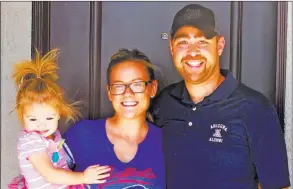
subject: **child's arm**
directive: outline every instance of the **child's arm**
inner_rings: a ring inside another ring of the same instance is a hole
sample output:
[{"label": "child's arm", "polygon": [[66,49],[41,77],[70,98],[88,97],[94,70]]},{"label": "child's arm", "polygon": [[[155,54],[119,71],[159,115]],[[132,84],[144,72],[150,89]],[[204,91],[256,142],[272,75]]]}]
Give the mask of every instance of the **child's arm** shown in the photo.
[{"label": "child's arm", "polygon": [[106,182],[106,180],[100,180],[110,176],[108,172],[112,169],[106,166],[91,166],[87,168],[84,172],[72,172],[72,171],[61,168],[55,168],[52,164],[46,152],[34,152],[29,158],[29,160],[32,164],[35,169],[44,177],[46,181],[55,184],[69,185],[86,184],[97,184]]}]

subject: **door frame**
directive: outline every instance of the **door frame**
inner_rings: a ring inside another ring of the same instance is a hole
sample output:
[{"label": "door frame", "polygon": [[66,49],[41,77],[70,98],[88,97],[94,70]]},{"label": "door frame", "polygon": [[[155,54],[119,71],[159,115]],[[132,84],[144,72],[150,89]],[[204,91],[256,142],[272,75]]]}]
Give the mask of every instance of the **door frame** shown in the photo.
[{"label": "door frame", "polygon": [[[2,128],[1,130],[2,127],[1,122],[1,113],[0,116],[0,128],[1,126],[0,131],[0,141],[2,144],[2,140],[1,136],[2,136],[1,132]],[[1,89],[2,81],[0,84],[0,99],[2,99],[1,93],[2,93]],[[0,66],[0,78],[2,78],[2,74],[1,76],[2,71],[1,68],[3,66]],[[0,22],[1,20],[1,3],[3,2],[0,2]],[[2,151],[0,147],[0,162],[2,162],[1,160],[2,154],[1,156],[1,151]],[[1,32],[1,22],[0,24],[0,34]],[[1,54],[0,57],[0,63],[2,62],[1,58]],[[0,46],[2,42],[1,41],[1,36],[0,39]],[[1,106],[1,102],[0,105],[0,109],[2,108]],[[0,165],[0,170],[1,168],[1,163]],[[0,181],[1,183],[1,179],[0,177]]]},{"label": "door frame", "polygon": [[[89,59],[89,79],[90,83],[89,86],[90,90],[89,95],[89,113],[87,118],[92,119],[96,119],[100,117],[100,91],[101,85],[99,81],[101,70],[101,59],[100,61],[101,53],[101,38],[102,16],[102,2],[90,2],[90,36]],[[33,58],[35,55],[35,48],[43,54],[44,54],[50,50],[50,22],[51,2],[47,1],[33,1],[32,4],[32,46],[31,53]]]},{"label": "door frame", "polygon": [[[90,2],[90,46],[89,50],[90,80],[90,94],[89,112],[88,119],[95,119],[100,117],[101,113],[98,107],[100,107],[100,92],[101,84],[97,82],[101,72],[101,41],[102,19],[102,2],[98,1],[99,2]],[[287,52],[286,48],[287,32],[287,16],[288,2],[278,2],[277,21],[277,39],[276,70],[276,86],[275,99],[274,103],[283,129],[284,131],[284,112],[285,96],[286,60]],[[32,58],[35,54],[34,48],[37,48],[40,52],[45,53],[50,50],[50,6],[51,2],[39,1],[32,1]],[[242,34],[243,6],[243,2],[231,2],[231,34],[230,38],[232,46],[237,47],[230,49],[231,62],[230,69],[237,80],[239,82],[241,77],[242,41]]]}]

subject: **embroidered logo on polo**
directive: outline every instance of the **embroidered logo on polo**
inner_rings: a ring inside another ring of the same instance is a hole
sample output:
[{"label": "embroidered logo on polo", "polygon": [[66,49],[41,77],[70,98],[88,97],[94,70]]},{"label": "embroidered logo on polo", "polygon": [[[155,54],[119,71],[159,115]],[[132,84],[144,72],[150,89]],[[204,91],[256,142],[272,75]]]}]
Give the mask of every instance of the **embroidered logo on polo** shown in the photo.
[{"label": "embroidered logo on polo", "polygon": [[225,125],[221,124],[212,124],[210,127],[211,130],[213,130],[212,138],[211,136],[209,139],[210,142],[218,143],[222,143],[223,141],[223,132],[227,132],[227,127]]}]

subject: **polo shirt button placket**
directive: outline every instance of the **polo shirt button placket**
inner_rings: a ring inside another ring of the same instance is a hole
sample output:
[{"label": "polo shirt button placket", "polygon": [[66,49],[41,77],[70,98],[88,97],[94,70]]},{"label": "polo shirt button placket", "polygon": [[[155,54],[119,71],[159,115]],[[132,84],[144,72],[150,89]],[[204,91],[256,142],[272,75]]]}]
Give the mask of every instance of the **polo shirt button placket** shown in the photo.
[{"label": "polo shirt button placket", "polygon": [[[185,120],[188,121],[186,120],[190,119],[190,121],[186,122],[187,126],[186,128],[186,132],[189,133],[190,132],[190,128],[192,131],[193,129],[191,129],[193,125],[194,125],[193,120],[192,116],[193,117],[195,116],[191,114],[193,113],[189,112],[188,119]],[[198,109],[194,106],[195,107],[191,107],[190,110],[194,112],[195,111]]]},{"label": "polo shirt button placket", "polygon": [[[194,124],[191,122],[192,121],[188,122],[188,126],[190,127]],[[198,108],[194,107],[193,106],[192,111],[196,111],[196,109]]]}]

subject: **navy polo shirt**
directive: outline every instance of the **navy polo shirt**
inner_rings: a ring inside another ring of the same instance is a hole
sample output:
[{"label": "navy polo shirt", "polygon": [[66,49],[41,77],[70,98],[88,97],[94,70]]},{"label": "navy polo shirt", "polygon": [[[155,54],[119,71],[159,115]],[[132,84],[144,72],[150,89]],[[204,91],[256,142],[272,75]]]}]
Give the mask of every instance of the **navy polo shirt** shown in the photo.
[{"label": "navy polo shirt", "polygon": [[157,126],[162,127],[164,138],[164,150],[166,161],[167,189],[257,189],[258,179],[263,189],[277,189],[290,186],[287,156],[284,136],[274,105],[262,94],[242,84],[238,83],[233,77],[232,73],[226,70],[220,70],[225,79],[222,83],[213,93],[206,97],[199,103],[195,104],[191,99],[185,86],[184,81],[166,87],[154,100],[150,109],[154,120]]}]

